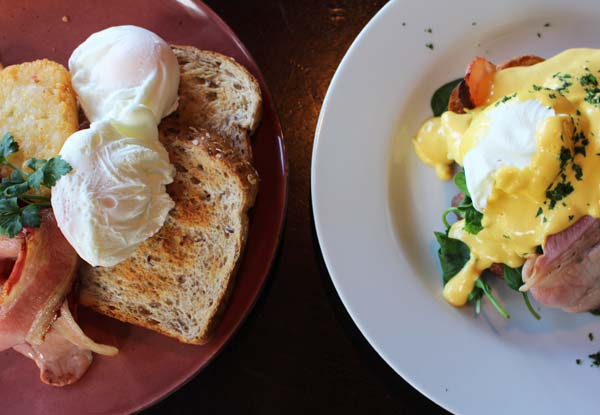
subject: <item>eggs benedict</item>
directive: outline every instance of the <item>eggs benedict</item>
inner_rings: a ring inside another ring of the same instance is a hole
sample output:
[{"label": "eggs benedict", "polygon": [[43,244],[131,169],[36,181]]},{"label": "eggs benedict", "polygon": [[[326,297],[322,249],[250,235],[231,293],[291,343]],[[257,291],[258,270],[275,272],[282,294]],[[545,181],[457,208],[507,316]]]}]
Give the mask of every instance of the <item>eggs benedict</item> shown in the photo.
[{"label": "eggs benedict", "polygon": [[[600,142],[597,137],[600,132],[600,49],[570,49],[544,61],[537,59],[529,66],[504,68],[495,66],[482,58],[476,58],[469,67],[467,75],[452,95],[462,102],[457,111],[449,111],[426,121],[413,140],[416,152],[422,161],[433,166],[439,179],[450,180],[455,162],[464,169],[454,180],[465,197],[459,205],[448,210],[459,214],[460,219],[437,237],[441,244],[440,257],[445,275],[444,298],[453,305],[461,306],[483,294],[490,287],[480,280],[481,273],[495,264],[504,264],[504,277],[512,288],[531,293],[540,303],[573,311],[585,311],[600,307],[600,294],[590,297],[591,281],[600,280],[600,272],[594,273],[587,252],[599,244],[598,238],[583,238],[589,241],[576,252],[569,246],[559,243],[575,224],[586,231],[593,232],[597,227],[587,224],[600,216]],[[586,287],[578,295],[564,296],[566,275],[573,280],[573,271],[568,267],[583,263],[588,265],[585,272],[594,274],[592,278],[580,277]],[[465,255],[450,266],[444,262],[450,249],[460,248]],[[563,269],[558,270],[557,258],[562,258]],[[571,256],[584,259],[580,262],[568,260]]]}]

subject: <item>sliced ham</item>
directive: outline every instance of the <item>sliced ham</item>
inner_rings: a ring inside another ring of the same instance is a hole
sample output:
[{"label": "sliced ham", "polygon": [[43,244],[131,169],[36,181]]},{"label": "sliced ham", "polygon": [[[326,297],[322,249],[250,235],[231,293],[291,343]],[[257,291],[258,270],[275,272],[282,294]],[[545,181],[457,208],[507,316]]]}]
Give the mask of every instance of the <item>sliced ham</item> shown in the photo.
[{"label": "sliced ham", "polygon": [[534,255],[527,260],[523,268],[524,290],[528,290],[538,302],[546,306],[560,308],[569,312],[580,312],[593,310],[600,307],[600,220],[585,216],[573,225],[562,232],[549,236],[546,242],[543,255]]}]

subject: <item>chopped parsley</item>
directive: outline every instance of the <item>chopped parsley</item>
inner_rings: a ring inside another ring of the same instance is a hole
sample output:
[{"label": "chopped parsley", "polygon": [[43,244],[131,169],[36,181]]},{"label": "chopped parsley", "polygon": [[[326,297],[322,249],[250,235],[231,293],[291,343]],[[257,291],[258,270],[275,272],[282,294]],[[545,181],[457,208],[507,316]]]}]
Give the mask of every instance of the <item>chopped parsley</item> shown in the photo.
[{"label": "chopped parsley", "polygon": [[569,221],[572,221],[574,219],[574,215],[569,215],[568,217]]},{"label": "chopped parsley", "polygon": [[543,209],[540,207],[539,207],[535,216],[537,217],[541,215],[543,213]]},{"label": "chopped parsley", "polygon": [[581,365],[582,362],[581,359],[576,359],[576,363],[577,365]]},{"label": "chopped parsley", "polygon": [[[574,119],[571,117],[573,124],[573,140],[574,144],[572,152],[568,147],[562,146],[557,158],[560,162],[560,170],[556,178],[560,178],[558,182],[554,182],[547,187],[546,192],[546,197],[549,204],[549,208],[553,209],[557,203],[565,198],[573,192],[574,188],[570,181],[567,180],[567,167],[570,166],[576,180],[579,181],[583,180],[584,173],[580,164],[575,161],[575,156],[579,155],[586,156],[586,148],[589,143],[588,139],[582,131],[578,130]],[[561,134],[561,141],[564,141],[564,137]],[[564,202],[561,203],[566,206]]]},{"label": "chopped parsley", "polygon": [[[552,209],[555,207],[557,202],[565,198],[572,193],[574,189],[571,183],[564,180],[558,183],[554,187],[550,186],[546,191],[546,196],[550,203],[549,208]],[[546,218],[544,218],[544,222],[546,222]]]},{"label": "chopped parsley", "polygon": [[513,98],[515,98],[517,94],[516,92],[511,95],[507,95],[503,97],[495,103],[495,106],[497,106],[501,104],[505,103]]},{"label": "chopped parsley", "polygon": [[572,86],[572,85],[571,78],[572,80],[572,75],[565,73],[558,72],[553,75],[553,79],[554,78],[561,82],[560,86],[556,88],[554,88],[554,90],[560,93],[564,92],[568,93],[569,91],[568,87]]},{"label": "chopped parsley", "polygon": [[571,161],[573,157],[572,156],[570,149],[563,147],[562,146],[559,154],[560,166],[560,170],[563,171],[566,167],[566,166],[570,160]]},{"label": "chopped parsley", "polygon": [[588,333],[588,338],[591,342],[592,341],[594,340],[594,336],[593,333],[589,332],[591,333]]},{"label": "chopped parsley", "polygon": [[588,356],[592,361],[592,366],[599,367],[600,365],[600,350],[599,352],[592,354],[588,355]]},{"label": "chopped parsley", "polygon": [[580,165],[573,163],[572,166],[573,172],[574,170],[576,180],[581,181],[583,177],[583,171]]},{"label": "chopped parsley", "polygon": [[580,78],[580,82],[581,86],[585,87],[588,86],[598,86],[598,82],[596,78],[593,74],[589,73],[585,75],[584,75]]},{"label": "chopped parsley", "polygon": [[425,32],[430,33],[432,33],[432,28],[427,28],[426,27]]},{"label": "chopped parsley", "polygon": [[434,47],[433,43],[426,43],[425,46],[431,50],[435,49],[434,48]]},{"label": "chopped parsley", "polygon": [[581,86],[585,89],[586,95],[583,100],[588,103],[596,106],[600,106],[600,88],[598,88],[598,81],[596,77],[591,73],[589,68],[585,66],[584,70],[585,69],[588,73],[580,77],[579,79]]},{"label": "chopped parsley", "polygon": [[592,87],[594,88],[587,88],[586,91],[586,96],[584,97],[584,101],[591,104],[596,106],[600,106],[600,88],[596,87]]}]

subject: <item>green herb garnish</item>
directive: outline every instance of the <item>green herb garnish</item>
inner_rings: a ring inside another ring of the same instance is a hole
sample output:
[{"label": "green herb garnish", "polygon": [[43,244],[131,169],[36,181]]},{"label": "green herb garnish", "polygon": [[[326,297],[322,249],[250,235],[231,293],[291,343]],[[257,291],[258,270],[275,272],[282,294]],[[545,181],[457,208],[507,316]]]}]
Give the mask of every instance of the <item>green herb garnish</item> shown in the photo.
[{"label": "green herb garnish", "polygon": [[457,213],[465,219],[464,230],[472,234],[477,234],[483,229],[482,222],[483,214],[474,208],[466,183],[466,177],[463,170],[455,175],[454,182],[460,191],[464,194],[464,198],[457,207],[448,209],[444,213],[444,222],[448,227],[445,217],[448,212],[452,211]]},{"label": "green herb garnish", "polygon": [[580,78],[580,82],[581,86],[586,87],[591,85],[592,86],[598,86],[598,82],[596,78],[593,74],[589,73],[585,75],[584,75]]},{"label": "green herb garnish", "polygon": [[558,79],[561,83],[562,84],[558,87],[553,89],[556,91],[560,93],[564,92],[568,93],[570,89],[568,89],[572,84],[571,80],[572,78],[571,74],[558,72],[553,75],[553,79],[554,78]]},{"label": "green herb garnish", "polygon": [[588,355],[588,356],[592,361],[592,366],[599,367],[600,365],[600,350],[599,352],[592,354]]},{"label": "green herb garnish", "polygon": [[496,102],[495,104],[496,108],[497,106],[506,102],[515,97],[516,97],[517,93],[516,92],[511,95],[509,95],[505,96]]},{"label": "green herb garnish", "polygon": [[466,244],[459,240],[450,238],[446,233],[436,232],[434,234],[439,245],[438,255],[442,271],[442,278],[445,284],[461,270],[468,261],[470,257],[470,250]]},{"label": "green herb garnish", "polygon": [[570,182],[560,181],[562,182],[557,183],[554,187],[550,187],[546,192],[546,196],[550,202],[549,208],[552,209],[554,208],[557,202],[565,198],[573,192],[574,188]]},{"label": "green herb garnish", "polygon": [[32,190],[38,190],[42,187],[50,188],[54,186],[59,178],[71,171],[71,166],[59,156],[47,160],[31,158],[24,164],[32,171],[27,173],[10,163],[7,159],[9,155],[18,151],[19,147],[11,134],[6,132],[0,141],[0,164],[10,167],[12,171],[8,178],[3,178],[0,183],[0,234],[6,235],[12,238],[25,227],[39,227],[41,222],[40,212],[42,208],[50,207],[50,197],[27,193]]},{"label": "green herb garnish", "polygon": [[[519,292],[519,288],[523,285],[522,272],[522,268],[515,269],[508,266],[504,264],[504,279],[508,286],[512,289]],[[531,304],[527,292],[521,292],[524,301],[529,311],[538,321],[541,317],[534,309]]]}]

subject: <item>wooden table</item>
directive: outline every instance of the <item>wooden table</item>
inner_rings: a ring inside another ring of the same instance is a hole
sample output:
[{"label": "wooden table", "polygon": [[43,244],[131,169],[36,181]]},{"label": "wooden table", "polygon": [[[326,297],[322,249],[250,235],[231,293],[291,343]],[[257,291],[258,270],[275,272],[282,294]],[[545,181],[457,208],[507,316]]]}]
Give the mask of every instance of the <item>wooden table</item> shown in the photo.
[{"label": "wooden table", "polygon": [[447,413],[411,387],[386,364],[369,345],[349,317],[335,291],[323,262],[314,230],[310,194],[310,171],[313,137],[321,105],[334,72],[350,44],[367,22],[385,4],[384,0],[212,0],[206,1],[233,29],[251,52],[263,72],[277,106],[283,128],[289,164],[289,197],[287,221],[280,249],[267,284],[254,310],[226,348],[210,365],[184,387],[145,413],[152,414],[190,413],[205,414],[302,414],[319,413],[342,414],[438,414]]}]

